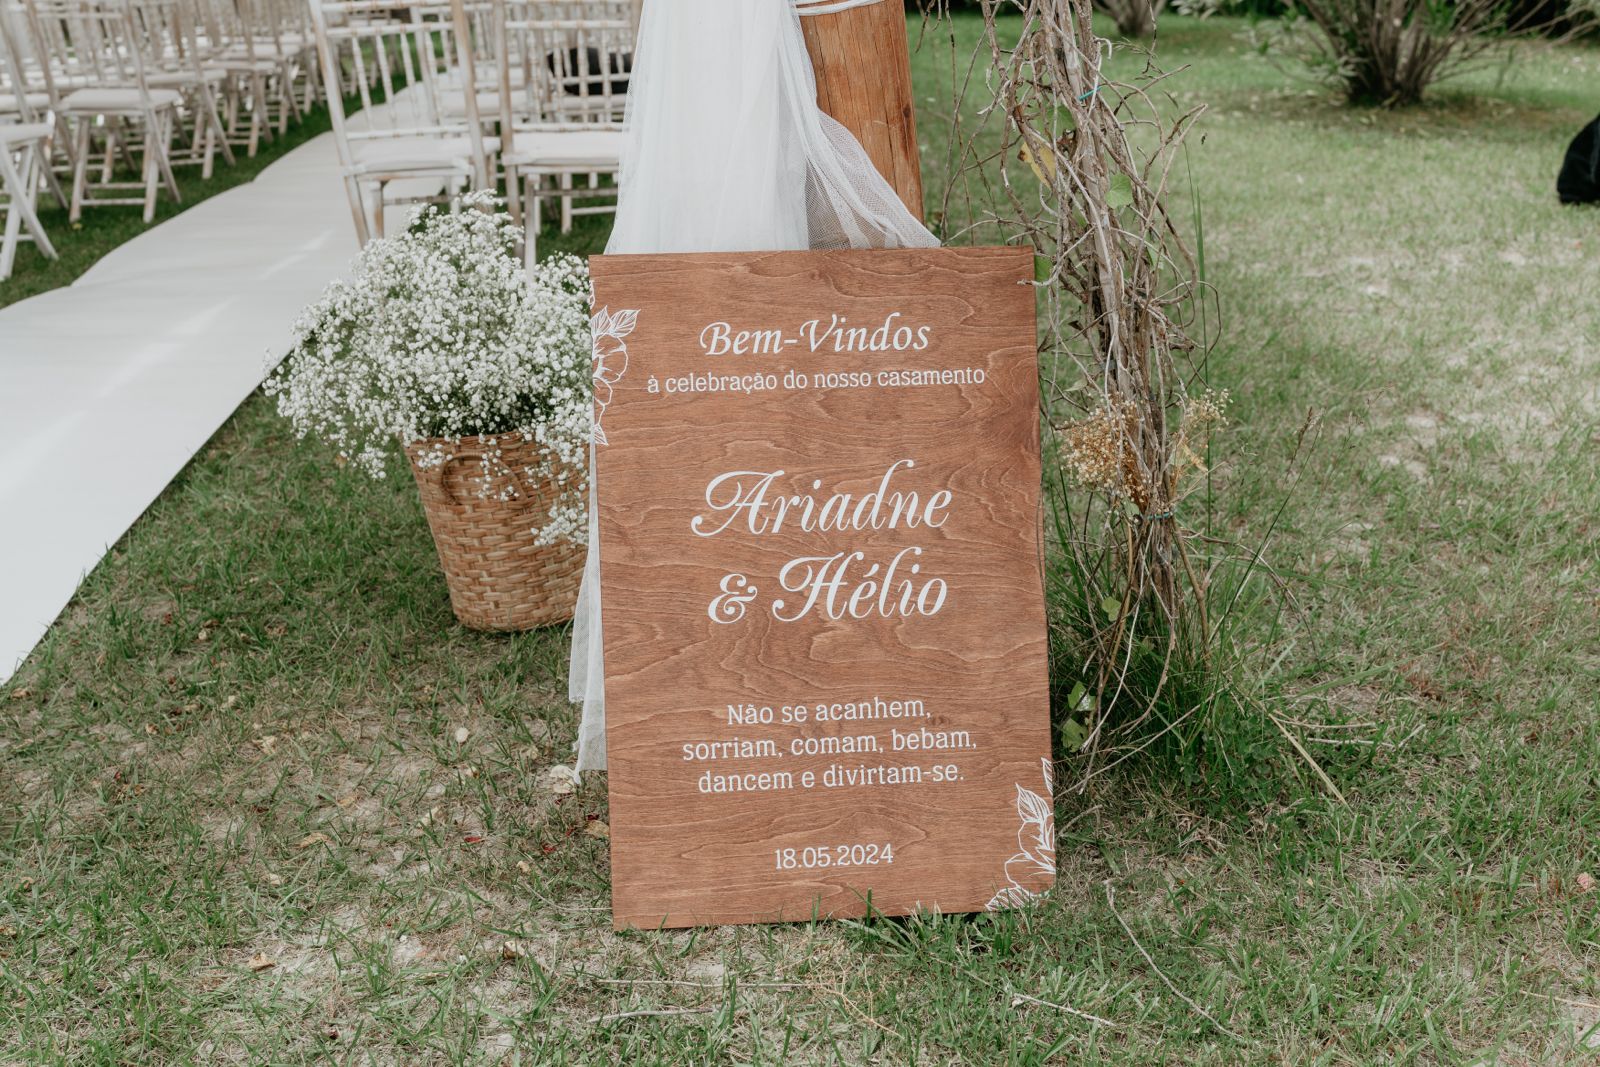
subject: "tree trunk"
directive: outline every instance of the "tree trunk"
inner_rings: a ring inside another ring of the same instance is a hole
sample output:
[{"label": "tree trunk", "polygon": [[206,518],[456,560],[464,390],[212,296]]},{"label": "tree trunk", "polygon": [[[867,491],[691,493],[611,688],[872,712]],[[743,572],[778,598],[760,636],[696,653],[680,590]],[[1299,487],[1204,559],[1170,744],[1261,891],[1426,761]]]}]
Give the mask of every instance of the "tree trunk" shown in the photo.
[{"label": "tree trunk", "polygon": [[801,18],[817,81],[819,106],[857,136],[873,163],[917,219],[923,219],[923,197],[918,144],[916,134],[906,21],[902,3],[884,1],[833,13]]}]

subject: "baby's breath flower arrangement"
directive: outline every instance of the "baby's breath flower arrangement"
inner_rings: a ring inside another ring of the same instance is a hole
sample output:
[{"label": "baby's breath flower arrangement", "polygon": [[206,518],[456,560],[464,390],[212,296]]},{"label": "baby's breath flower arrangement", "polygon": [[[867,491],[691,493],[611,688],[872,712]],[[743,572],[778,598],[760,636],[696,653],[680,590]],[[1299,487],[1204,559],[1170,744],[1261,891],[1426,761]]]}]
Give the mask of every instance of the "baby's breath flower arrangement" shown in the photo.
[{"label": "baby's breath flower arrangement", "polygon": [[[359,254],[351,280],[335,282],[297,321],[292,349],[265,385],[300,437],[316,435],[335,447],[341,457],[376,479],[385,477],[397,445],[413,453],[421,467],[444,465],[464,438],[474,438],[472,454],[482,456],[479,495],[508,497],[521,477],[558,486],[554,504],[536,534],[540,544],[585,540],[588,444],[591,422],[590,284],[586,264],[574,256],[553,257],[529,271],[516,253],[518,229],[487,192],[464,197],[451,212],[430,208],[412,229],[371,243]],[[515,472],[499,461],[499,442],[536,442],[539,466]]]}]

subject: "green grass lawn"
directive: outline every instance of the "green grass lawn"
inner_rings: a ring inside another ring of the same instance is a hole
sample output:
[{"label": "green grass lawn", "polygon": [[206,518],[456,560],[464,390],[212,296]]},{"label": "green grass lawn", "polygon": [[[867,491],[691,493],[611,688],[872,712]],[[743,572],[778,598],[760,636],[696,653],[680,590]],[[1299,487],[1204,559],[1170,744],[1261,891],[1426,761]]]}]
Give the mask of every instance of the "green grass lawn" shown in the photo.
[{"label": "green grass lawn", "polygon": [[[1288,623],[1262,654],[1260,682],[1291,719],[1340,725],[1309,743],[1349,802],[1286,783],[1267,793],[1225,778],[1188,788],[1161,759],[1133,760],[1058,801],[1060,884],[1033,910],[992,916],[615,935],[609,931],[604,778],[559,796],[546,771],[569,758],[576,713],[564,700],[566,633],[487,637],[455,626],[413,488],[403,476],[371,484],[293,439],[260,396],[247,403],[100,567],[0,699],[0,1063],[479,1063],[515,1051],[524,1063],[1567,1063],[1600,1061],[1600,230],[1600,212],[1559,208],[1552,183],[1565,142],[1600,106],[1600,50],[1532,52],[1506,74],[1487,69],[1411,113],[1351,111],[1253,56],[1239,21],[1166,18],[1159,48],[1179,100],[1210,105],[1188,154],[1204,213],[1207,271],[1225,318],[1212,384],[1233,390],[1235,427],[1219,443],[1218,497],[1240,541],[1256,543],[1284,501],[1289,451],[1311,408],[1319,426],[1269,555],[1295,596]],[[946,57],[930,42],[916,60],[926,158],[936,186]]]}]

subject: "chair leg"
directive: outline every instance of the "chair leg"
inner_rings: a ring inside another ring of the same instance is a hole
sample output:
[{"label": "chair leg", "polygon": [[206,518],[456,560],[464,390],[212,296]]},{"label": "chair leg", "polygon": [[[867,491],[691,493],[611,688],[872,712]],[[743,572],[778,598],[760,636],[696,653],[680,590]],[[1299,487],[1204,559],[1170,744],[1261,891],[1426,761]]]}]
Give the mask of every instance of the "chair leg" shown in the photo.
[{"label": "chair leg", "polygon": [[281,132],[287,133],[288,123],[291,118],[297,125],[302,120],[302,114],[295,86],[294,63],[286,60],[283,67],[283,76],[284,80],[283,93],[285,108]]},{"label": "chair leg", "polygon": [[120,119],[111,118],[107,120],[105,127],[105,149],[100,168],[99,184],[105,184],[111,181],[115,166],[115,160],[122,149],[122,139],[120,135]]},{"label": "chair leg", "polygon": [[53,142],[47,142],[42,148],[40,169],[44,180],[52,196],[62,209],[69,209],[70,202],[62,187],[52,164],[54,147]]},{"label": "chair leg", "polygon": [[239,104],[242,93],[242,88],[236,80],[230,78],[225,95],[224,110],[227,138],[232,139],[237,135],[240,108]]},{"label": "chair leg", "polygon": [[219,110],[215,94],[208,87],[204,92],[203,97],[209,134],[208,153],[208,177],[210,173],[209,166],[209,155],[219,148],[226,163],[230,166],[234,165],[235,161],[230,147]]},{"label": "chair leg", "polygon": [[348,176],[344,179],[349,205],[352,212],[358,243],[362,247],[369,243],[371,235],[359,180]]},{"label": "chair leg", "polygon": [[278,98],[277,104],[278,112],[278,119],[275,132],[279,137],[287,133],[291,111],[295,110],[293,88],[289,81],[287,70],[280,68]]},{"label": "chair leg", "polygon": [[537,184],[541,179],[536,175],[532,175],[527,178],[526,193],[526,210],[524,222],[524,263],[531,265],[537,263],[537,239],[542,223],[542,201],[538,194]]},{"label": "chair leg", "polygon": [[507,166],[505,177],[505,184],[507,200],[507,209],[514,223],[520,226],[524,224],[520,183],[520,172],[513,166]]},{"label": "chair leg", "polygon": [[320,63],[314,55],[305,65],[306,77],[304,95],[303,112],[309,113],[316,106],[320,93]]},{"label": "chair leg", "polygon": [[[7,223],[7,241],[14,255],[16,236],[15,232],[19,223],[26,226],[41,254],[50,259],[56,259],[57,255],[36,213],[35,206],[40,177],[38,171],[42,145],[31,145],[23,149],[20,172],[14,165],[9,151],[0,150],[0,182],[9,190],[10,200]],[[10,272],[0,270],[0,276]]]},{"label": "chair leg", "polygon": [[77,116],[75,134],[76,144],[71,201],[69,209],[69,222],[77,223],[81,221],[86,192],[91,130],[91,118],[87,116]]},{"label": "chair leg", "polygon": [[384,209],[385,183],[381,181],[376,183],[374,202],[374,227],[375,235],[379,240],[385,236],[385,213]]},{"label": "chair leg", "polygon": [[573,189],[573,179],[571,174],[565,173],[560,176],[561,196],[561,233],[566,234],[571,232],[573,227],[572,199]]},{"label": "chair leg", "polygon": [[[146,134],[147,140],[152,136],[157,136],[157,162],[165,184],[175,202],[181,202],[181,193],[175,179],[170,160],[173,132],[178,120],[177,111],[169,111],[163,114],[147,117]],[[154,130],[148,125],[151,117],[157,122]]]},{"label": "chair leg", "polygon": [[200,139],[201,162],[201,180],[209,180],[213,175],[216,150],[215,134],[209,120],[202,115],[199,119],[196,135]]},{"label": "chair leg", "polygon": [[[0,282],[8,279],[12,274],[18,246],[20,242],[20,215],[17,209],[16,199],[13,195],[4,210],[4,226],[0,228]],[[9,156],[9,150],[0,151],[0,156]]]},{"label": "chair leg", "polygon": [[144,190],[143,221],[147,225],[153,221],[159,184],[159,169],[156,162],[155,153],[156,138],[153,131],[147,131],[143,164]]},{"label": "chair leg", "polygon": [[[132,126],[125,120],[120,118],[115,121],[118,134],[117,141],[118,155],[129,170],[137,170],[138,166],[134,158],[134,140]],[[109,157],[104,180],[108,182],[112,181],[114,177],[114,165]]]},{"label": "chair leg", "polygon": [[26,203],[20,178],[13,165],[10,147],[0,144],[0,190],[6,194],[7,202],[3,209],[4,214],[3,225],[0,229],[0,282],[10,277],[13,269],[19,243],[22,218],[21,209]]},{"label": "chair leg", "polygon": [[[55,117],[55,125],[56,129],[55,146],[60,150],[65,161],[65,165],[62,169],[62,173],[70,173],[75,165],[75,140],[73,136],[72,128],[67,116],[59,113]],[[55,172],[53,157],[51,171]],[[61,205],[67,207],[66,200]]]},{"label": "chair leg", "polygon": [[262,111],[266,104],[266,91],[264,78],[259,74],[253,74],[250,113],[250,128],[247,152],[248,157],[254,158],[257,153],[263,130],[263,120]]}]

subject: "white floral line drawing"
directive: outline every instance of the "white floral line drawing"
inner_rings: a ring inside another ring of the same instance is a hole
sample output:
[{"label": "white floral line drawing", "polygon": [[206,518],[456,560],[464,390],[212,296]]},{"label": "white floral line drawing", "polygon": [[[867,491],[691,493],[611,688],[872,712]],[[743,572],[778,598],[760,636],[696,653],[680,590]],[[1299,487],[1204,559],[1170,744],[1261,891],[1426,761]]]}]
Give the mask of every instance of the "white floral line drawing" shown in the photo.
[{"label": "white floral line drawing", "polygon": [[1042,759],[1044,790],[1043,796],[1017,784],[1016,808],[1021,821],[1018,832],[1019,852],[1006,862],[1005,869],[1008,884],[1000,889],[987,903],[986,910],[992,910],[1019,906],[1040,896],[1040,891],[1029,887],[1038,884],[1048,885],[1054,877],[1056,868],[1053,799],[1053,766],[1047,757]]},{"label": "white floral line drawing", "polygon": [[612,314],[607,306],[594,313],[591,320],[591,330],[593,341],[593,386],[595,409],[592,438],[594,444],[607,445],[608,441],[602,427],[602,417],[613,396],[613,387],[624,375],[628,366],[628,353],[624,340],[635,328],[639,312],[635,310],[621,310]]}]

